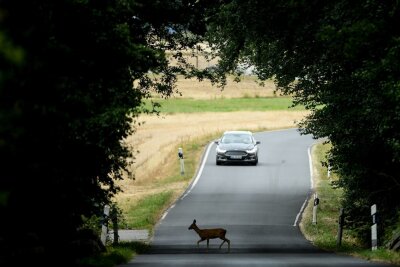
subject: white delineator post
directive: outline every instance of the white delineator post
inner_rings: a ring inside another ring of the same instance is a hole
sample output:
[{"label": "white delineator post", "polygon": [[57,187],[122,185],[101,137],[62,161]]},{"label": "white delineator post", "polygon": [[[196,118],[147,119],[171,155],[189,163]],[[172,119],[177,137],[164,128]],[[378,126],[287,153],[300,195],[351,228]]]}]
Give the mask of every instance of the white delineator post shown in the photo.
[{"label": "white delineator post", "polygon": [[178,151],[178,155],[180,159],[180,174],[183,175],[184,175],[185,172],[184,163],[183,151],[182,148],[179,148]]},{"label": "white delineator post", "polygon": [[313,224],[317,224],[317,207],[319,203],[319,199],[317,193],[314,193],[314,199],[313,214],[312,222]]},{"label": "white delineator post", "polygon": [[375,204],[371,206],[371,213],[373,224],[371,227],[371,246],[372,250],[377,250],[378,246],[377,226],[377,208],[376,204]]},{"label": "white delineator post", "polygon": [[101,236],[101,240],[104,246],[105,244],[106,246],[106,240],[108,232],[108,227],[107,223],[110,210],[110,206],[109,205],[105,205],[104,208],[103,216],[102,229]]}]

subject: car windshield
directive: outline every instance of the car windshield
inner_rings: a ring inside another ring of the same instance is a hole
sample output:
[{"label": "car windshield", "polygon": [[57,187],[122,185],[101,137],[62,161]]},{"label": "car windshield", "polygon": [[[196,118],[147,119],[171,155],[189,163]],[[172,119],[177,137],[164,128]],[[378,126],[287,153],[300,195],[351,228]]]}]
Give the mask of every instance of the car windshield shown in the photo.
[{"label": "car windshield", "polygon": [[226,134],[222,137],[221,142],[222,144],[239,143],[249,144],[252,143],[252,139],[250,135],[246,134]]}]

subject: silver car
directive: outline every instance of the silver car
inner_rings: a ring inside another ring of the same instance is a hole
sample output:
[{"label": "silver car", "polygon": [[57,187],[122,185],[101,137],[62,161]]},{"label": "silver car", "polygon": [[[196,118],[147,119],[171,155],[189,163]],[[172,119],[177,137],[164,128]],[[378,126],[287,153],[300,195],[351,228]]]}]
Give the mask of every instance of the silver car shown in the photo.
[{"label": "silver car", "polygon": [[216,145],[216,164],[219,165],[222,163],[235,162],[239,162],[250,163],[254,165],[258,165],[258,153],[260,141],[256,141],[251,131],[225,131],[220,139],[215,141]]}]

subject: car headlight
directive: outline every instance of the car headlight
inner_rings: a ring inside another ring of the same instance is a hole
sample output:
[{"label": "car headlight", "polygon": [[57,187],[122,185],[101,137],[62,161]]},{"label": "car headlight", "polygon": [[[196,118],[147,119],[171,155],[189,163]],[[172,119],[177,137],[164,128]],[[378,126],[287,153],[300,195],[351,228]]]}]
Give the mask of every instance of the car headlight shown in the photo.
[{"label": "car headlight", "polygon": [[257,147],[255,146],[252,148],[245,151],[249,154],[255,154],[257,151]]},{"label": "car headlight", "polygon": [[216,150],[217,153],[222,154],[226,152],[226,149],[222,149],[219,147],[217,147]]}]

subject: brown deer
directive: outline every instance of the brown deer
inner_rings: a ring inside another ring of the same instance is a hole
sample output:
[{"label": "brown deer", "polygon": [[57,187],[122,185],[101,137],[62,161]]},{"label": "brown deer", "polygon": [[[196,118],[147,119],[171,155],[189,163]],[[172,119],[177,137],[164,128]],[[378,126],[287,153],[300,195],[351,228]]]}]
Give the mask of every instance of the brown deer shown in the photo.
[{"label": "brown deer", "polygon": [[223,241],[219,247],[220,250],[222,246],[226,241],[228,244],[228,253],[230,250],[230,240],[225,237],[227,231],[226,230],[222,228],[206,229],[200,229],[196,224],[196,220],[194,220],[192,224],[189,226],[188,230],[192,230],[191,229],[195,230],[201,239],[197,241],[197,245],[199,248],[199,243],[205,240],[207,240],[207,250],[208,252],[209,245],[209,241],[210,239],[219,238]]}]

